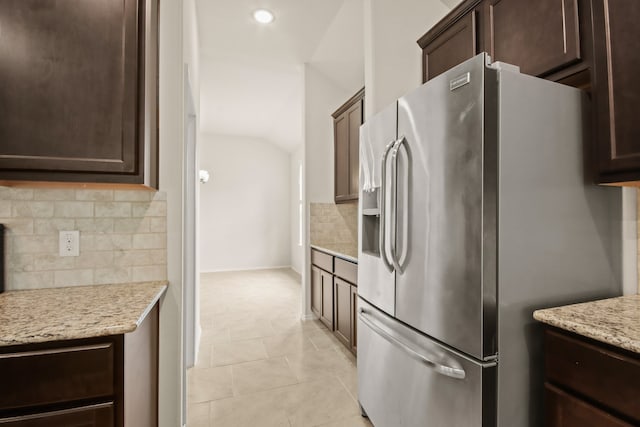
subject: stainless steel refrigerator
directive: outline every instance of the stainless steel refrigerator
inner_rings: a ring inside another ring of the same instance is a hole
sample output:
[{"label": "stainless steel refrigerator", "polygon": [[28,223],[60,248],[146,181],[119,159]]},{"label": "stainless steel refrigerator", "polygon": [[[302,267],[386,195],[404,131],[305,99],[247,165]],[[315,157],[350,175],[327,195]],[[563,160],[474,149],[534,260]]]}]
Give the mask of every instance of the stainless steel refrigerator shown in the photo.
[{"label": "stainless steel refrigerator", "polygon": [[542,335],[531,314],[535,309],[620,294],[621,196],[619,189],[594,186],[588,182],[588,101],[580,90],[518,73],[518,68],[503,64],[491,64],[484,53],[431,80],[365,122],[361,129],[360,150],[358,361],[358,393],[361,406],[375,427],[542,427],[543,372]]}]

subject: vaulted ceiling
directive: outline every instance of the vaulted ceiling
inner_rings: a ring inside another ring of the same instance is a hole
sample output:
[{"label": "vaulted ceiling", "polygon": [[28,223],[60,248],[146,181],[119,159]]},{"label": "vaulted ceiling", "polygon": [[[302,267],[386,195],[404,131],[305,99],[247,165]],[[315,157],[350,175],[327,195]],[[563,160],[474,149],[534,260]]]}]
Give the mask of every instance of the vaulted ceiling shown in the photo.
[{"label": "vaulted ceiling", "polygon": [[[197,5],[200,45],[200,113],[201,132],[247,136],[267,140],[290,152],[302,143],[302,120],[304,96],[303,64],[310,63],[337,84],[349,89],[360,87],[364,82],[363,13],[363,0],[198,0]],[[264,8],[274,12],[275,21],[267,25],[258,23],[251,17],[254,10]],[[460,0],[440,0],[446,4]]]}]

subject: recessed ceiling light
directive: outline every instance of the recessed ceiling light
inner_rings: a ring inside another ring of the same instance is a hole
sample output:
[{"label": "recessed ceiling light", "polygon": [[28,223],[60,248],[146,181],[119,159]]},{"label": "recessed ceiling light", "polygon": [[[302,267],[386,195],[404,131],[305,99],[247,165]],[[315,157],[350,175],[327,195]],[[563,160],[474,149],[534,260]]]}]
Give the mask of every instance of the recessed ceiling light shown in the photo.
[{"label": "recessed ceiling light", "polygon": [[271,23],[274,19],[274,14],[269,11],[265,9],[259,9],[255,11],[253,15],[255,20],[260,23],[266,24]]}]

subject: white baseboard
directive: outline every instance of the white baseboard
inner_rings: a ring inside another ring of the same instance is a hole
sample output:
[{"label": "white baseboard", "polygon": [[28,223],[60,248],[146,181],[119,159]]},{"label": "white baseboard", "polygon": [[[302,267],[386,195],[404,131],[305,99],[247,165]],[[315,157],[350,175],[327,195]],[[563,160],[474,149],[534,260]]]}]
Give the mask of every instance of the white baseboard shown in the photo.
[{"label": "white baseboard", "polygon": [[318,318],[315,314],[311,313],[312,314],[308,314],[301,316],[301,320],[305,321],[312,320],[317,320]]},{"label": "white baseboard", "polygon": [[199,274],[208,273],[234,272],[251,271],[265,270],[288,269],[292,269],[290,265],[283,265],[281,266],[265,266],[259,267],[237,268],[226,269],[206,270],[201,270]]}]

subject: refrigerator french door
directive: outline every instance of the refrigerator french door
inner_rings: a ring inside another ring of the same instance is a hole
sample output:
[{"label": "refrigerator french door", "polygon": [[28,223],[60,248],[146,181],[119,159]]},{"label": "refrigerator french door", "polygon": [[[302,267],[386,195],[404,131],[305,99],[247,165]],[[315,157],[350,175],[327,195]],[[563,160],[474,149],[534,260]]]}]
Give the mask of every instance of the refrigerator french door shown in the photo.
[{"label": "refrigerator french door", "polygon": [[375,427],[536,427],[542,424],[542,340],[531,314],[535,309],[612,296],[620,294],[620,239],[621,197],[618,189],[594,186],[585,179],[584,145],[589,139],[585,124],[586,98],[579,90],[522,74],[507,64],[490,64],[487,54],[481,54],[424,84],[366,121],[361,129],[358,349],[359,401]]},{"label": "refrigerator french door", "polygon": [[[484,214],[492,215],[491,209],[482,202],[493,199],[491,181],[482,174],[485,162],[484,131],[485,62],[480,56],[459,71],[458,87],[452,88],[448,80],[424,85],[367,121],[361,128],[361,176],[359,285],[359,398],[372,422],[381,426],[419,426],[422,419],[430,419],[430,426],[489,426],[495,420],[495,329],[488,315],[495,313],[487,302],[495,300],[495,283],[485,282],[483,275],[483,252],[495,252],[495,228]],[[388,379],[368,374],[390,372],[390,365],[393,373]]]},{"label": "refrigerator french door", "polygon": [[397,108],[395,102],[380,112],[371,120],[360,128],[360,154],[361,162],[359,200],[359,241],[358,276],[366,285],[358,290],[359,296],[369,301],[379,309],[393,316],[395,312],[395,272],[390,260],[389,243],[396,235],[392,227],[388,203],[384,203],[390,196],[383,191],[392,185],[392,178],[381,165],[389,163],[389,152],[396,140],[397,126]]},{"label": "refrigerator french door", "polygon": [[[398,100],[398,151],[391,169],[397,176],[390,203],[396,203],[396,244],[392,251],[396,260],[396,318],[428,335],[480,360],[488,360],[495,356],[496,246],[496,129],[485,129],[484,114],[495,110],[496,92],[487,87],[484,58],[480,57],[456,69],[454,77],[420,87]],[[485,137],[485,131],[495,134]]]},{"label": "refrigerator french door", "polygon": [[[443,79],[422,86],[386,109],[363,125],[361,135],[362,181],[361,201],[361,246],[371,251],[360,250],[359,273],[364,285],[359,290],[360,296],[380,309],[424,333],[480,360],[490,360],[495,354],[495,308],[496,294],[495,271],[496,237],[495,216],[496,168],[485,164],[496,165],[495,137],[484,139],[485,77],[483,57],[479,57],[458,71],[458,87],[453,88]],[[376,236],[367,242],[366,237],[377,232]],[[485,148],[486,141],[495,145]],[[371,173],[367,166],[380,173]]]}]

